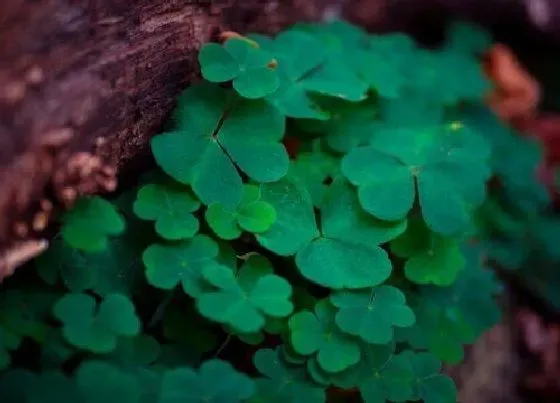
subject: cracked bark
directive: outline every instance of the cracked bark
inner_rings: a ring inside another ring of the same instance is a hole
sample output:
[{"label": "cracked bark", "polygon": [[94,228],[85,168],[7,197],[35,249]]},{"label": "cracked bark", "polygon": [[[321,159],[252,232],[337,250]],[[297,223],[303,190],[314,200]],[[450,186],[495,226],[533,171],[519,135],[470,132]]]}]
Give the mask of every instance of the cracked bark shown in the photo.
[{"label": "cracked bark", "polygon": [[22,261],[44,247],[44,242],[37,243],[54,214],[81,194],[90,194],[113,190],[116,186],[116,177],[124,172],[133,172],[149,155],[147,146],[149,138],[158,131],[174,104],[174,99],[198,74],[196,55],[198,48],[222,30],[248,31],[272,33],[294,22],[321,18],[321,0],[105,0],[4,0],[0,6],[0,249],[4,253],[0,266],[0,279]]}]

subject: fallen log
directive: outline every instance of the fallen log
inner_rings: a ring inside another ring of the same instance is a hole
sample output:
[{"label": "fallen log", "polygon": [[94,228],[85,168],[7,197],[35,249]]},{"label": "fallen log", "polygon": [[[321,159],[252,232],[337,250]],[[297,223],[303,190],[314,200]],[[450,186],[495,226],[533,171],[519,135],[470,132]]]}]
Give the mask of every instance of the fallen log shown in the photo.
[{"label": "fallen log", "polygon": [[55,213],[70,205],[79,195],[114,191],[117,186],[117,178],[124,172],[131,172],[148,158],[148,139],[160,129],[177,96],[198,73],[197,50],[223,30],[267,32],[272,33],[294,22],[320,18],[322,1],[300,0],[149,0],[46,1],[4,0],[0,6],[0,246],[4,258],[0,262],[0,280],[17,266],[45,248],[44,232]]}]

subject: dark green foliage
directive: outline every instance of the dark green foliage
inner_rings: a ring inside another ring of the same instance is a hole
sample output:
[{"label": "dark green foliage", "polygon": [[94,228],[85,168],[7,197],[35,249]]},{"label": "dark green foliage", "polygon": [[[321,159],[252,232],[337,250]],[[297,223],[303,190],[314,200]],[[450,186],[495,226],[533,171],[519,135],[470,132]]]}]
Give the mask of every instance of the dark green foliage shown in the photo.
[{"label": "dark green foliage", "polygon": [[[159,168],[113,202],[97,198],[83,199],[63,218],[61,234],[35,263],[37,277],[28,271],[6,282],[0,296],[0,401],[32,403],[70,401],[91,403],[326,402],[332,387],[344,389],[370,403],[421,401],[429,403],[454,403],[458,396],[453,382],[441,372],[442,363],[460,363],[464,348],[501,319],[495,299],[502,288],[484,264],[486,257],[510,267],[514,248],[523,262],[537,246],[553,256],[548,234],[557,228],[538,213],[548,205],[546,190],[538,185],[532,173],[541,156],[537,147],[497,122],[481,101],[488,86],[476,56],[490,44],[486,34],[464,24],[453,25],[448,42],[439,50],[424,50],[403,34],[375,36],[342,22],[325,24],[298,24],[273,38],[257,35],[204,45],[199,57],[205,82],[188,87],[178,101],[170,130],[154,137],[150,145]],[[290,160],[284,142],[288,136],[302,145]],[[487,193],[490,178],[501,185]]]}]

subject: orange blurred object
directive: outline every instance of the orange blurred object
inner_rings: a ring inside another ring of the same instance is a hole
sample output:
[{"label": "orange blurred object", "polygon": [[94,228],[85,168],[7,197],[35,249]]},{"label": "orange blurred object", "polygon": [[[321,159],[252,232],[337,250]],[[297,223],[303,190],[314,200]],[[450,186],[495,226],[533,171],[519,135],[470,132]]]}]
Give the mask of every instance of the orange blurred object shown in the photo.
[{"label": "orange blurred object", "polygon": [[539,84],[521,65],[510,48],[502,44],[495,44],[486,55],[486,59],[484,65],[485,72],[494,84],[495,88],[487,97],[487,103],[498,116],[505,121],[515,126],[523,126],[534,118],[540,99],[540,88]]}]

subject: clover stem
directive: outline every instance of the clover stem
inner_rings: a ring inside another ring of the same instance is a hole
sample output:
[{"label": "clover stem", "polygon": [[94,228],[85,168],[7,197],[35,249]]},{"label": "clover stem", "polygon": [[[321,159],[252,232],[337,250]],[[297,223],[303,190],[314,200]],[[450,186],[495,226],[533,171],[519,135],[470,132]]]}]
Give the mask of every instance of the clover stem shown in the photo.
[{"label": "clover stem", "polygon": [[161,301],[161,302],[156,309],[153,314],[152,317],[148,323],[147,327],[150,328],[156,325],[161,319],[162,318],[166,308],[172,300],[174,296],[175,292],[174,290],[170,292],[169,292],[164,300]]},{"label": "clover stem", "polygon": [[225,348],[231,339],[232,334],[228,334],[228,335],[224,341],[217,350],[213,356],[213,358],[214,358],[218,357]]}]

